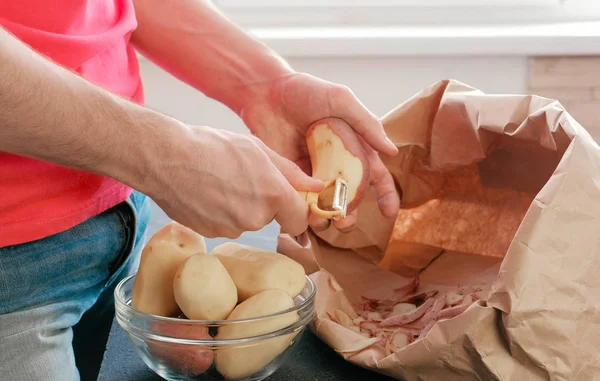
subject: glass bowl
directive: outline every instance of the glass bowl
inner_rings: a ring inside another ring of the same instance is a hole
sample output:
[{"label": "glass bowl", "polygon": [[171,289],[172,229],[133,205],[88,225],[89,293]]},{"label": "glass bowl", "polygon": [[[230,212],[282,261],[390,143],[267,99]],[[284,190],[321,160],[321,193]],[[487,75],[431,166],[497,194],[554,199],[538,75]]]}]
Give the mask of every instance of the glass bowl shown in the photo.
[{"label": "glass bowl", "polygon": [[[120,281],[115,290],[115,306],[117,323],[127,332],[136,352],[148,367],[165,380],[182,381],[196,380],[207,381],[217,380],[256,381],[264,379],[276,371],[296,349],[302,334],[313,318],[316,289],[314,282],[307,276],[304,290],[294,299],[295,307],[277,313],[248,319],[209,321],[162,317],[141,312],[131,307],[131,293],[136,273]],[[219,332],[224,333],[228,339],[219,338]]]}]

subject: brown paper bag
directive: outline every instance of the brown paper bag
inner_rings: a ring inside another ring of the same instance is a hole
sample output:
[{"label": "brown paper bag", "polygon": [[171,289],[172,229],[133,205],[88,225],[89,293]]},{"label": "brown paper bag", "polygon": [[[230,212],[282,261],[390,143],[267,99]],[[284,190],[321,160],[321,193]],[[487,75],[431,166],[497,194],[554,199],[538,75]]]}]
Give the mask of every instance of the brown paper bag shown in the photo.
[{"label": "brown paper bag", "polygon": [[[301,262],[317,285],[316,315],[311,330],[348,361],[401,380],[492,380],[515,381],[559,380],[579,381],[600,379],[600,147],[557,101],[536,96],[490,95],[456,81],[441,81],[416,95],[383,117],[385,129],[400,150],[399,156],[384,159],[400,190],[402,206],[397,218],[385,219],[379,212],[373,195],[368,195],[359,209],[357,230],[344,234],[332,228],[295,237],[280,233],[277,250]],[[368,338],[338,323],[336,309],[352,316],[353,304],[365,297],[379,299],[417,279],[419,291],[482,284],[487,294],[456,317],[437,321],[426,335],[394,353],[387,353],[378,338]]]}]

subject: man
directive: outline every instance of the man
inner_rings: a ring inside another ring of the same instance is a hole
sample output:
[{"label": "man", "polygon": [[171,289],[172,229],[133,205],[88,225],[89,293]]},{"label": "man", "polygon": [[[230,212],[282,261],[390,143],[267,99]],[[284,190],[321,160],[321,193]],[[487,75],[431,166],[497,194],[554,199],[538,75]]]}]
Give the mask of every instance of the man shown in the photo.
[{"label": "man", "polygon": [[[301,234],[309,224],[316,229],[328,228],[328,222],[313,218],[297,190],[322,190],[323,183],[310,177],[304,134],[310,123],[326,117],[344,118],[362,138],[372,164],[371,180],[382,214],[395,215],[399,202],[392,179],[376,153],[393,155],[398,151],[386,137],[379,121],[344,87],[295,71],[266,46],[254,40],[220,14],[207,0],[23,0],[0,2],[0,96],[0,373],[2,380],[62,380],[95,379],[112,317],[112,291],[116,282],[124,276],[140,250],[149,216],[147,194],[172,218],[208,237],[238,237],[242,232],[258,230],[274,219],[290,234]],[[254,136],[246,136],[204,126],[190,126],[142,106],[144,97],[134,48],[190,86],[228,106],[241,117]],[[355,215],[333,224],[342,231],[353,229]]]}]

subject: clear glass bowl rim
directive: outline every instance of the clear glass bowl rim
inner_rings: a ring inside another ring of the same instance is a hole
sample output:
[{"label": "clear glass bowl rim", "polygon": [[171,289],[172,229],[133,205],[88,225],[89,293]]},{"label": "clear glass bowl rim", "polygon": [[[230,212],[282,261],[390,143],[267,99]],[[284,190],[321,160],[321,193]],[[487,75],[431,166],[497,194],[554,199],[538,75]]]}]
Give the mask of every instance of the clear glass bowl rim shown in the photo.
[{"label": "clear glass bowl rim", "polygon": [[248,323],[267,319],[287,314],[291,312],[296,312],[304,309],[311,304],[313,304],[316,294],[316,286],[314,282],[309,276],[305,275],[306,284],[310,286],[310,292],[307,298],[299,304],[291,308],[274,313],[251,318],[226,320],[203,320],[183,319],[171,317],[165,317],[146,313],[136,310],[123,300],[122,296],[124,285],[138,274],[136,272],[129,275],[118,283],[114,291],[114,298],[116,306],[116,314],[122,314],[122,312],[134,318],[146,319],[152,321],[182,323],[191,325],[214,326],[219,326]]}]

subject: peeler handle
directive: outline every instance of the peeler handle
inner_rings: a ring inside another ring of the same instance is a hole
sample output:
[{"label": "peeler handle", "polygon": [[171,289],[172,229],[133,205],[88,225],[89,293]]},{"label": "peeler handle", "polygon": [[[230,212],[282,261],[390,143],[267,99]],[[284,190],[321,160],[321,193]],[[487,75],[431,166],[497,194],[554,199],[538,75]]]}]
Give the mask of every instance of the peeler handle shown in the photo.
[{"label": "peeler handle", "polygon": [[320,217],[331,220],[337,220],[345,218],[347,210],[346,196],[347,184],[345,180],[341,178],[337,178],[329,181],[325,185],[325,189],[335,185],[334,197],[332,206],[334,210],[323,210],[318,206],[319,193],[314,192],[300,191],[299,194],[304,198],[308,205],[311,212]]}]

